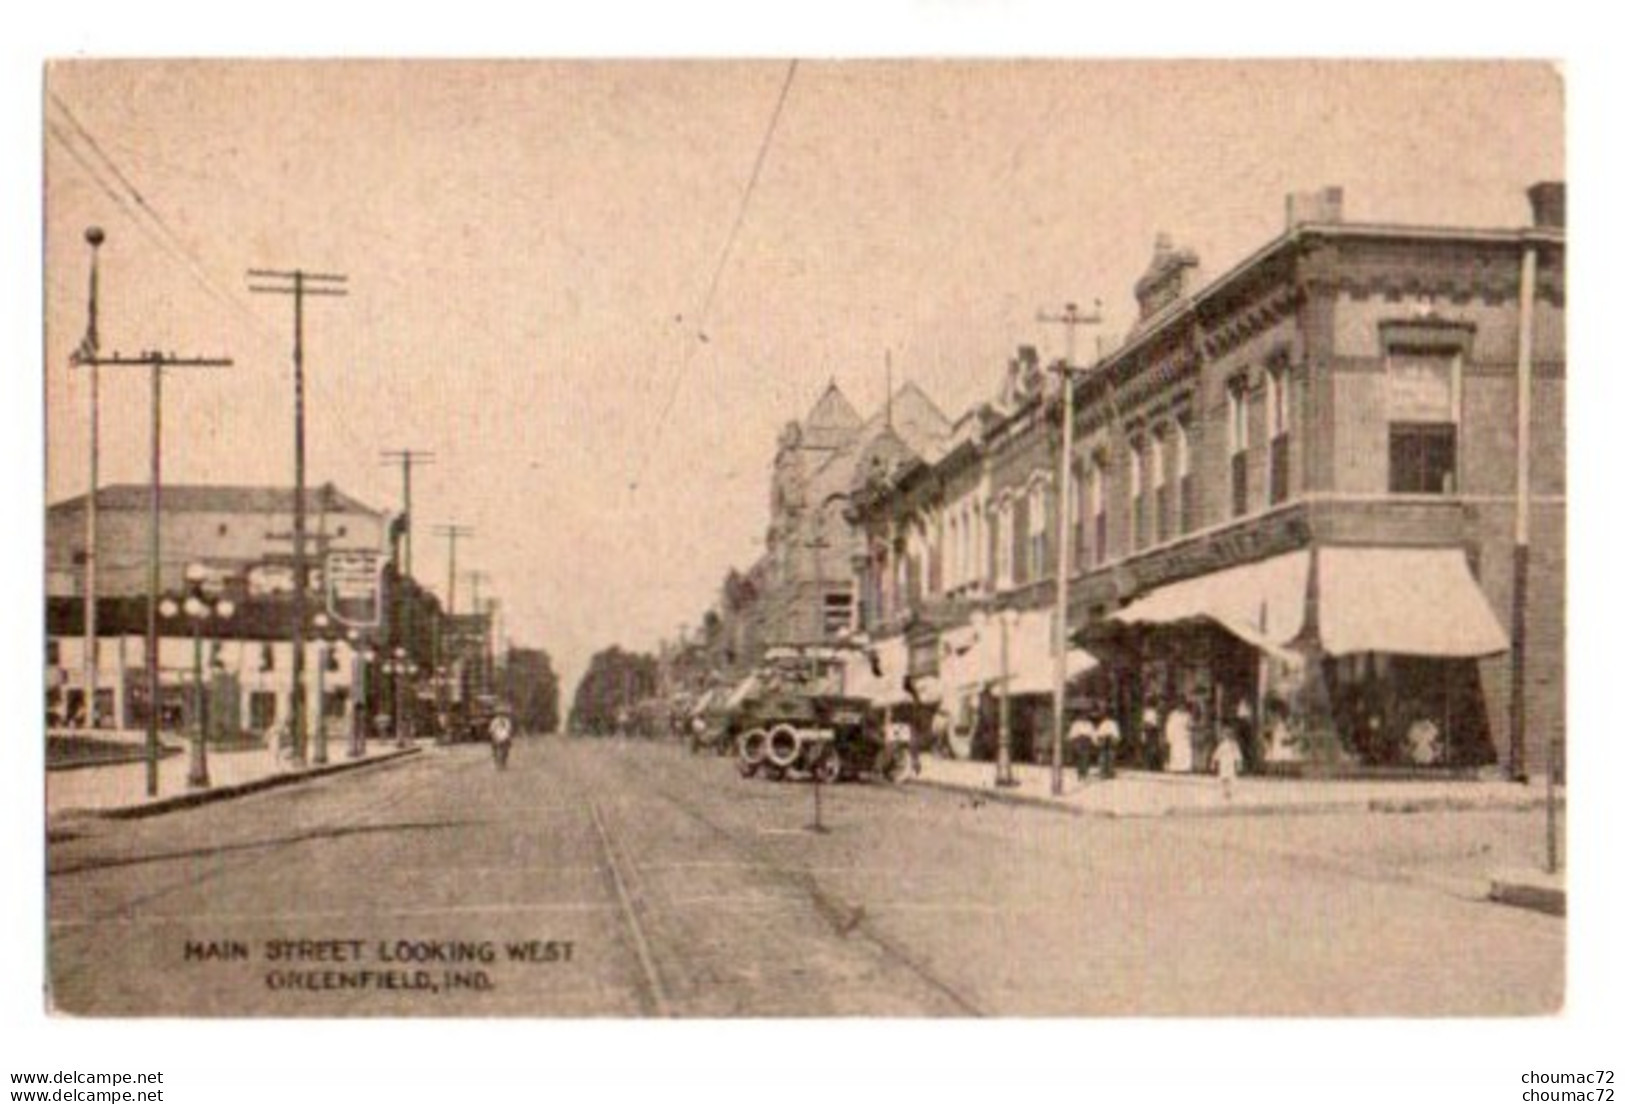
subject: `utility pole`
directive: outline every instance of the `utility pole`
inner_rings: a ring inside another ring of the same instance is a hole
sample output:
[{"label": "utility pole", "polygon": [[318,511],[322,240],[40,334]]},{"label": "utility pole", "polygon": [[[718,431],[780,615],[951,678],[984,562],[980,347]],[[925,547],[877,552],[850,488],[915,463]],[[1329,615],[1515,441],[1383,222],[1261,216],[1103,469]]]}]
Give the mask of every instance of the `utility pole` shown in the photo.
[{"label": "utility pole", "polygon": [[96,361],[99,351],[98,311],[99,249],[106,236],[99,227],[91,226],[85,232],[85,239],[92,249],[89,284],[87,329],[83,340],[72,356],[71,363],[89,369],[89,490],[86,509],[86,543],[84,557],[84,678],[87,727],[96,728],[96,703],[99,687],[99,647],[97,562],[98,542],[99,406],[99,366]]},{"label": "utility pole", "polygon": [[1073,445],[1073,400],[1077,326],[1098,325],[1102,318],[1100,302],[1096,300],[1094,310],[1086,314],[1080,313],[1075,303],[1067,303],[1060,315],[1037,314],[1039,323],[1064,325],[1066,334],[1066,356],[1060,367],[1063,385],[1061,442],[1058,460],[1058,506],[1059,532],[1057,541],[1056,586],[1056,606],[1053,620],[1054,650],[1054,691],[1051,790],[1058,797],[1063,791],[1063,742],[1065,734],[1065,702],[1068,641],[1068,585],[1071,568],[1071,468]]},{"label": "utility pole", "polygon": [[[477,617],[481,616],[480,588],[482,583],[489,580],[489,575],[480,569],[463,573],[472,589],[472,613]],[[484,637],[489,631],[489,620],[482,626],[482,638],[479,656],[476,659],[476,687],[481,693],[486,690],[485,652]]]},{"label": "utility pole", "polygon": [[248,273],[251,293],[287,295],[294,299],[294,328],[293,349],[295,416],[295,492],[293,529],[294,587],[291,723],[293,753],[296,763],[305,759],[306,729],[304,682],[308,566],[305,553],[305,431],[303,353],[303,323],[304,301],[307,296],[343,297],[349,293],[341,286],[349,279],[346,275],[307,272],[301,269],[288,270],[250,269]]},{"label": "utility pole", "polygon": [[449,555],[448,576],[447,617],[452,616],[455,612],[456,576],[456,549],[458,538],[475,536],[475,530],[468,526],[453,523],[436,526],[435,533],[448,539],[448,551]]},{"label": "utility pole", "polygon": [[150,372],[151,398],[148,581],[146,632],[147,702],[146,765],[146,787],[149,798],[158,793],[159,644],[158,629],[158,608],[160,601],[160,556],[162,422],[161,418],[162,372],[169,368],[207,368],[232,367],[233,361],[225,358],[184,357],[152,351],[125,358],[116,351],[112,357],[80,357],[79,364],[89,366],[146,366]]},{"label": "utility pole", "polygon": [[413,467],[432,464],[435,453],[407,448],[400,450],[387,450],[380,454],[385,464],[391,465],[398,462],[401,466],[403,494],[403,515],[406,520],[404,528],[405,546],[403,561],[405,575],[412,576],[413,521],[412,510],[412,487],[411,476]]}]

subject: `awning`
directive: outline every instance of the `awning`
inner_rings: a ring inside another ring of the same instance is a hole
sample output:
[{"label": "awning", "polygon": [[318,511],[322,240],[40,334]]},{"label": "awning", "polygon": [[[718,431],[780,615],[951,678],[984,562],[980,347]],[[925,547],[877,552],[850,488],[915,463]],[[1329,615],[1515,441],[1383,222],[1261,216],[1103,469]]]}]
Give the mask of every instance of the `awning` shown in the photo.
[{"label": "awning", "polygon": [[1109,620],[1128,625],[1159,626],[1204,619],[1214,621],[1247,642],[1271,649],[1285,648],[1302,630],[1309,566],[1309,551],[1300,550],[1270,559],[1223,570],[1159,587],[1109,616]]},{"label": "awning", "polygon": [[[869,649],[846,654],[844,690],[848,696],[868,698],[878,706],[906,704],[914,700],[905,690],[903,680],[907,673],[908,650],[906,640],[899,636],[875,642]],[[880,671],[878,677],[873,670],[877,665]]]},{"label": "awning", "polygon": [[1469,569],[1463,552],[1456,549],[1366,548],[1327,547],[1319,551],[1319,635],[1323,649],[1332,656],[1373,651],[1416,656],[1467,658],[1496,654],[1509,649],[1509,639]]},{"label": "awning", "polygon": [[[1322,547],[1318,551],[1318,638],[1323,653],[1334,656],[1367,652],[1438,657],[1475,657],[1507,650],[1508,639],[1467,567],[1463,551],[1451,548]],[[1110,616],[1109,620],[1126,625],[1153,627],[1200,620],[1215,622],[1242,640],[1270,653],[1295,655],[1304,627],[1311,552],[1299,551],[1159,587]]]},{"label": "awning", "polygon": [[[1010,630],[1007,675],[1011,695],[1050,694],[1054,692],[1055,656],[1053,634],[1054,617],[1052,609],[1022,611]],[[1097,667],[1099,662],[1084,649],[1068,646],[1065,678],[1069,681]],[[995,622],[990,620],[987,645],[992,662],[990,679],[997,689],[1000,684],[1000,645]]]},{"label": "awning", "polygon": [[[1013,695],[1052,693],[1054,688],[1053,610],[1046,609],[991,614],[977,626],[962,626],[942,634],[941,682],[951,697],[989,684],[996,692],[1007,682]],[[1068,648],[1067,675],[1068,681],[1099,666],[1096,658],[1077,646]],[[1009,618],[1001,627],[1001,617]]]}]

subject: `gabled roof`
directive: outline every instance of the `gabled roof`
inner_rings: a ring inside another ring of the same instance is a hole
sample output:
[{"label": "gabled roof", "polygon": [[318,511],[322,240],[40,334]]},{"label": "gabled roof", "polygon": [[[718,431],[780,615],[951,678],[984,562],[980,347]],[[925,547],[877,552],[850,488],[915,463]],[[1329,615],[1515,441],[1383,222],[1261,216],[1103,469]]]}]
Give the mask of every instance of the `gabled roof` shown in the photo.
[{"label": "gabled roof", "polygon": [[808,428],[856,429],[862,423],[862,419],[832,379],[825,391],[804,420],[804,425]]},{"label": "gabled roof", "polygon": [[[161,487],[161,509],[166,513],[193,512],[237,514],[291,514],[295,507],[295,490],[289,487],[166,484]],[[325,509],[328,514],[364,514],[381,518],[385,512],[372,509],[338,489],[317,486],[305,488],[306,512],[313,515]],[[148,510],[150,489],[147,484],[117,484],[98,488],[96,501],[99,511],[143,511]],[[88,496],[83,494],[48,505],[50,511],[83,509]]]}]

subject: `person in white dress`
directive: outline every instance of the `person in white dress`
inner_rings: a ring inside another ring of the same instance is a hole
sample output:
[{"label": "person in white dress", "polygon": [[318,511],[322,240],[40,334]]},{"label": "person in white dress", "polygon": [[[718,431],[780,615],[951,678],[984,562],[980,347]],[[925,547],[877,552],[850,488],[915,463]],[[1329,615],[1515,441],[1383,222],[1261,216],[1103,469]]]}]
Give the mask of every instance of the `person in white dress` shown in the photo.
[{"label": "person in white dress", "polygon": [[1190,773],[1194,768],[1194,752],[1192,740],[1192,715],[1186,702],[1182,700],[1176,700],[1165,721],[1165,736],[1168,749],[1167,772]]}]

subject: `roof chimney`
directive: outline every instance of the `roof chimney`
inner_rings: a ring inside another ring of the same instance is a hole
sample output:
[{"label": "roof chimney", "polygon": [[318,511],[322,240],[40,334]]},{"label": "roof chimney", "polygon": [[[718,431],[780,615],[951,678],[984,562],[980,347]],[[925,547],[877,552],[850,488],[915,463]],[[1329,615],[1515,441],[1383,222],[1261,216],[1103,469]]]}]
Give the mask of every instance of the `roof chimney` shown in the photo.
[{"label": "roof chimney", "polygon": [[1286,227],[1288,231],[1306,223],[1340,223],[1343,219],[1343,190],[1341,186],[1329,186],[1313,192],[1293,192],[1286,195]]},{"label": "roof chimney", "polygon": [[1566,186],[1564,181],[1546,181],[1533,184],[1527,192],[1531,206],[1534,226],[1541,228],[1564,229],[1566,213]]},{"label": "roof chimney", "polygon": [[1144,322],[1171,304],[1191,294],[1196,288],[1200,275],[1200,263],[1197,254],[1190,249],[1178,247],[1168,233],[1159,232],[1155,237],[1152,258],[1146,271],[1135,284],[1134,292],[1140,308],[1139,321]]}]

